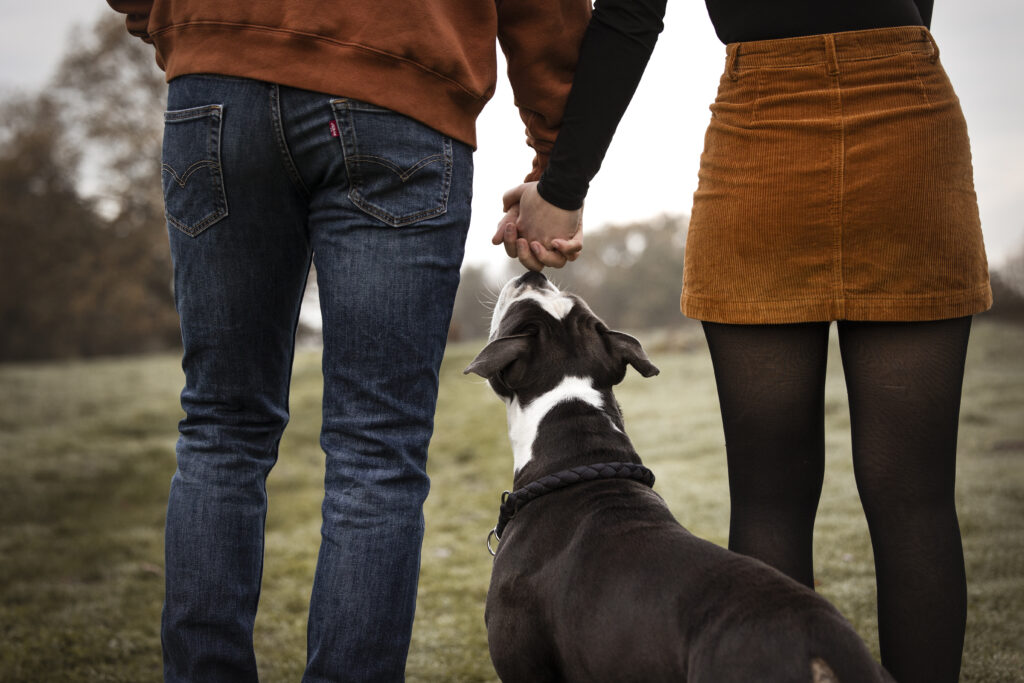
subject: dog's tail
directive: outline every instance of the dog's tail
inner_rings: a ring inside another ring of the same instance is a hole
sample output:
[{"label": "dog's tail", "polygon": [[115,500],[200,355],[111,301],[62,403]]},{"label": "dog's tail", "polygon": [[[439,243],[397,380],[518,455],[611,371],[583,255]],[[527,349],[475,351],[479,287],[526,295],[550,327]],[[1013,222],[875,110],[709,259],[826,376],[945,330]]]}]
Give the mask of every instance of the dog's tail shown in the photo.
[{"label": "dog's tail", "polygon": [[827,638],[819,654],[810,659],[811,683],[896,683],[882,665],[874,660],[863,641],[844,620],[833,632],[832,636]]},{"label": "dog's tail", "polygon": [[863,667],[857,667],[861,672],[850,671],[847,675],[840,679],[824,659],[820,658],[813,658],[810,663],[811,683],[856,683],[860,681],[876,681],[880,683],[896,683],[892,677],[881,665],[876,663],[873,667],[874,671],[869,672],[867,678],[863,677]]},{"label": "dog's tail", "polygon": [[820,658],[813,658],[811,662],[812,683],[839,683],[834,673],[825,661]]},{"label": "dog's tail", "polygon": [[809,610],[794,610],[780,618],[770,613],[767,620],[752,619],[741,625],[723,620],[703,632],[696,640],[707,642],[707,647],[696,646],[690,650],[690,670],[703,674],[693,680],[735,683],[746,683],[752,680],[804,681],[816,683],[896,683],[893,679],[873,657],[862,639],[838,612],[817,604]]}]

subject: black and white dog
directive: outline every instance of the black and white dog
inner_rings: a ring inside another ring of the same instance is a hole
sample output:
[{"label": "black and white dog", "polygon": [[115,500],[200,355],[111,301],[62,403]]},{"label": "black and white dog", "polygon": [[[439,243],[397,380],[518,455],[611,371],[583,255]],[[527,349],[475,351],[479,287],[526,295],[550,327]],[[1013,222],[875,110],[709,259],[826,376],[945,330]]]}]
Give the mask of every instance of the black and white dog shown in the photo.
[{"label": "black and white dog", "polygon": [[504,498],[495,534],[499,539],[486,606],[489,650],[498,675],[505,682],[579,681],[723,683],[839,681],[846,683],[892,681],[842,615],[824,598],[766,565],[693,536],[676,521],[661,498],[652,491],[653,475],[643,466],[628,437],[612,390],[630,365],[646,378],[659,373],[635,338],[608,329],[578,297],[561,292],[540,273],[527,273],[504,286],[493,314],[489,343],[465,371],[482,375],[506,402],[515,463],[514,491]]}]

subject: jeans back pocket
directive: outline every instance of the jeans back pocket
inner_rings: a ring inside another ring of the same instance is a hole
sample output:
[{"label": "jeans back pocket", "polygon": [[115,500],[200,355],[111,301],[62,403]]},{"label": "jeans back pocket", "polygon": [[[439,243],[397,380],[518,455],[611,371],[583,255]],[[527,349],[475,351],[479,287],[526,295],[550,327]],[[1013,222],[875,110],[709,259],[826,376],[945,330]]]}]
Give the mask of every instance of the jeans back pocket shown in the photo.
[{"label": "jeans back pocket", "polygon": [[223,106],[215,104],[200,107],[166,112],[163,143],[162,176],[166,219],[168,224],[193,237],[228,215],[221,163],[221,129]]},{"label": "jeans back pocket", "polygon": [[452,175],[452,139],[417,121],[393,111],[351,99],[339,99],[331,102],[337,124],[350,186],[349,199],[364,212],[393,227],[402,227],[446,213]]}]

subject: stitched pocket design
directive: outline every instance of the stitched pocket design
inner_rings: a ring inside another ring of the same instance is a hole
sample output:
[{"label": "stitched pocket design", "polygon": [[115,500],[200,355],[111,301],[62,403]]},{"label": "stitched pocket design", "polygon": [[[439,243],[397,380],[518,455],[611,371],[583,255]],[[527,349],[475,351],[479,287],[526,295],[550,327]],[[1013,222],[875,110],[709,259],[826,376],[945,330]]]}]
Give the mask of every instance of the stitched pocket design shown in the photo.
[{"label": "stitched pocket design", "polygon": [[228,214],[221,164],[221,128],[223,113],[223,105],[210,105],[188,109],[166,112],[163,146],[162,181],[165,206],[165,216],[168,224],[191,236],[195,237]]},{"label": "stitched pocket design", "polygon": [[446,213],[452,175],[452,139],[419,122],[393,111],[351,99],[339,99],[331,102],[338,128],[350,185],[348,196],[362,211],[392,227],[402,227]]}]

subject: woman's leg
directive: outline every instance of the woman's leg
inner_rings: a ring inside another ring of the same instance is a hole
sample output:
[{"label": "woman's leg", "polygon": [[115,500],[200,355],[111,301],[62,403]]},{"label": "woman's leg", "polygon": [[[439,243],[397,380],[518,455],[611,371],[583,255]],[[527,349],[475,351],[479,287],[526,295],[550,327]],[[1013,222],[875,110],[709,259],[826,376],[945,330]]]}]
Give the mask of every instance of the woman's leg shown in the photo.
[{"label": "woman's leg", "polygon": [[872,540],[877,577],[880,644],[883,663],[900,683],[958,681],[966,618],[966,585],[962,547],[954,499],[956,444],[962,382],[971,317],[950,320],[912,323],[840,322],[841,349],[850,402],[855,473]]},{"label": "woman's leg", "polygon": [[812,537],[824,470],[824,388],[829,323],[809,323],[785,325],[735,325],[703,323],[714,367],[726,439],[731,505],[729,548],[761,560],[813,588]]}]

